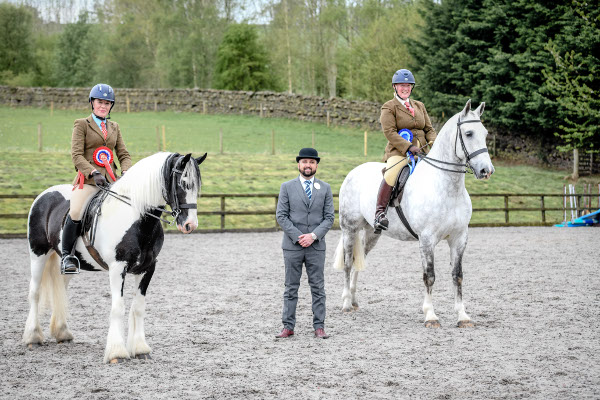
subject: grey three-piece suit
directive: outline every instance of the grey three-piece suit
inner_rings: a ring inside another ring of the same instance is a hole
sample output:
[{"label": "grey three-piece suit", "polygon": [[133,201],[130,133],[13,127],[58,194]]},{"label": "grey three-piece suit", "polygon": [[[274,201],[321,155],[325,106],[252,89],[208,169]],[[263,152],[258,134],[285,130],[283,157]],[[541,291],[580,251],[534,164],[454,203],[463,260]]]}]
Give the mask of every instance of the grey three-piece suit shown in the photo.
[{"label": "grey three-piece suit", "polygon": [[[298,177],[281,185],[276,214],[277,220],[284,232],[282,243],[285,267],[285,286],[282,319],[284,327],[293,330],[296,322],[295,315],[303,263],[305,265],[312,296],[313,323],[314,329],[324,328],[325,308],[324,266],[326,245],[325,236],[334,223],[334,211],[332,191],[330,185],[315,178],[312,191],[312,197],[310,201]],[[317,238],[311,246],[304,248],[298,242],[298,235],[315,232]]]}]

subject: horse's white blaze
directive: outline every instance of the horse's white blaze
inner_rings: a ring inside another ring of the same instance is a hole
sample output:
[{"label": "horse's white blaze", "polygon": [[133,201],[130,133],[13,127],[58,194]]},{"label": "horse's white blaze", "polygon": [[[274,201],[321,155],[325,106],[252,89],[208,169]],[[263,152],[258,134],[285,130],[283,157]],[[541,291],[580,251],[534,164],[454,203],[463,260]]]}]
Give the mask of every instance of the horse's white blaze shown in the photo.
[{"label": "horse's white blaze", "polygon": [[[462,299],[462,256],[466,243],[467,231],[472,212],[471,201],[464,184],[465,174],[447,172],[421,161],[405,185],[401,207],[411,227],[419,237],[423,271],[426,287],[423,309],[426,320],[437,320],[434,310],[431,289],[434,281],[433,260],[433,251],[439,241],[447,240],[451,250],[455,289],[455,307],[459,321],[468,319]],[[343,309],[348,310],[351,303],[357,307],[355,292],[359,268],[356,263],[360,250],[364,249],[364,258],[376,243],[379,236],[371,234],[378,191],[385,164],[372,162],[359,165],[347,175],[340,189],[340,224],[342,235],[334,263],[336,269],[345,268],[345,283],[343,293]],[[450,163],[465,163],[466,156],[461,144],[458,126],[459,121],[476,121],[463,123],[460,128],[466,151],[470,154],[486,147],[487,131],[480,121],[483,105],[472,111],[469,100],[463,110],[448,120],[441,130],[428,157]],[[487,151],[476,154],[469,162],[477,179],[488,179],[495,170]],[[391,207],[387,214],[390,228],[382,234],[400,240],[415,240],[401,221],[396,212]],[[443,168],[457,170],[462,168],[438,164]],[[364,240],[352,240],[359,237],[364,233]]]}]

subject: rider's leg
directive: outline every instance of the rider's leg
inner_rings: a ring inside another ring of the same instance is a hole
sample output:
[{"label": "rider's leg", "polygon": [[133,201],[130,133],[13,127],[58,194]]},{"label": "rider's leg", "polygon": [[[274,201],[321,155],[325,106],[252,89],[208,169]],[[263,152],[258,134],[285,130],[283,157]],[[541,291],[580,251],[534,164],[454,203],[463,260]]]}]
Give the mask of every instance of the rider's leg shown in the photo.
[{"label": "rider's leg", "polygon": [[389,223],[386,214],[393,188],[400,172],[408,163],[408,159],[401,156],[391,156],[386,163],[386,170],[380,186],[377,198],[374,226],[374,233],[379,234],[383,230],[387,230]]},{"label": "rider's leg", "polygon": [[61,241],[62,252],[61,273],[78,273],[78,259],[72,254],[75,243],[80,234],[81,226],[81,220],[87,203],[94,193],[98,191],[97,187],[90,185],[83,185],[82,189],[76,188],[71,194],[69,215],[67,216],[63,229]]}]

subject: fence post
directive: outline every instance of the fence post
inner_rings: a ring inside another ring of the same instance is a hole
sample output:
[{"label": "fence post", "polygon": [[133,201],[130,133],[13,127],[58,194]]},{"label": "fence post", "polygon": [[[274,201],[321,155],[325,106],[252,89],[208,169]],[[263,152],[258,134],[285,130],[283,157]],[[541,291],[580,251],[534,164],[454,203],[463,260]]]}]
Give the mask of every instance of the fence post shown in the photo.
[{"label": "fence post", "polygon": [[264,104],[260,103],[260,114],[259,112],[260,118],[263,118],[263,105]]},{"label": "fence post", "polygon": [[53,117],[54,103],[54,101],[51,101],[50,104],[50,117]]},{"label": "fence post", "polygon": [[546,221],[545,206],[544,197],[542,194],[541,199],[541,210],[542,222],[545,223]]},{"label": "fence post", "polygon": [[42,152],[43,145],[42,128],[42,124],[40,123],[38,123],[38,152]]},{"label": "fence post", "polygon": [[220,154],[223,154],[223,133],[222,128],[220,128],[219,133],[219,142]]},{"label": "fence post", "polygon": [[159,126],[156,126],[156,132],[157,148],[159,152],[161,150],[160,135],[159,130]]},{"label": "fence post", "polygon": [[157,100],[154,100],[154,112],[157,112],[158,111]]},{"label": "fence post", "polygon": [[203,101],[203,114],[206,114],[207,112],[207,110],[206,101]]},{"label": "fence post", "polygon": [[271,132],[271,137],[272,151],[272,155],[275,155],[275,136],[274,129],[272,129]]},{"label": "fence post", "polygon": [[504,195],[504,200],[505,218],[505,223],[508,224],[509,222],[509,217],[508,200],[508,196],[506,195]]},{"label": "fence post", "polygon": [[331,112],[327,111],[327,126],[329,129],[330,125],[330,113]]},{"label": "fence post", "polygon": [[366,158],[367,154],[368,145],[367,142],[367,137],[368,139],[367,131],[364,131],[364,155]]},{"label": "fence post", "polygon": [[127,114],[131,113],[130,112],[130,102],[129,95],[130,94],[126,93],[126,104]]},{"label": "fence post", "polygon": [[494,132],[493,137],[493,142],[492,153],[495,158],[496,156],[496,135]]},{"label": "fence post", "polygon": [[166,138],[165,125],[162,125],[162,150],[165,151],[166,151]]},{"label": "fence post", "polygon": [[315,132],[313,128],[312,131],[312,147],[315,148]]},{"label": "fence post", "polygon": [[[274,200],[275,198],[275,210],[277,209],[278,201],[278,195],[275,195]],[[275,215],[275,228],[277,229],[279,226],[277,219],[276,213]]]},{"label": "fence post", "polygon": [[221,196],[220,199],[221,220],[220,222],[221,230],[224,230],[225,228],[225,196]]}]

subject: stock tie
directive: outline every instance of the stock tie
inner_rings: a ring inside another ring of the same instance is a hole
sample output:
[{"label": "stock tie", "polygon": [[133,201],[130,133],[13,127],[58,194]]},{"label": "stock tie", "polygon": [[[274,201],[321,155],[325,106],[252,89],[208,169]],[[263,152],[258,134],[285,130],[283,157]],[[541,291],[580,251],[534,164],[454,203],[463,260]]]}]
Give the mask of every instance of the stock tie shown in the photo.
[{"label": "stock tie", "polygon": [[104,121],[101,121],[101,127],[104,138],[105,141],[107,138],[107,131],[106,126]]},{"label": "stock tie", "polygon": [[310,181],[305,181],[305,185],[306,185],[305,191],[310,201],[312,194],[310,186]]},{"label": "stock tie", "polygon": [[413,109],[408,101],[406,101],[405,104],[406,107],[413,117],[415,116],[415,114],[414,107]]}]

